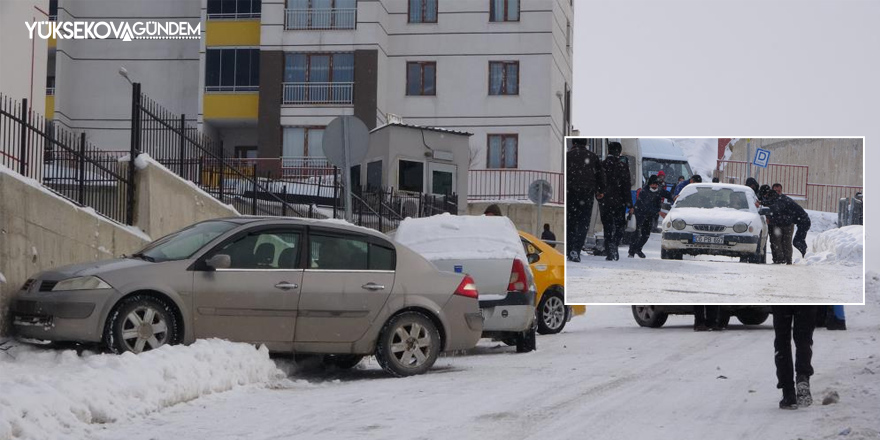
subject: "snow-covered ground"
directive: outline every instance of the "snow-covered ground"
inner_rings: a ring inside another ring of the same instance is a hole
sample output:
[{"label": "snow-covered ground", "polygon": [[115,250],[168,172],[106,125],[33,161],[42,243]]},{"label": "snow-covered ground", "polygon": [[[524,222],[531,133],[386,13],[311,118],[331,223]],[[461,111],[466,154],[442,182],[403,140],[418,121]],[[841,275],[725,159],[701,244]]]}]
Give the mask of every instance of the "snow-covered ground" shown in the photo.
[{"label": "snow-covered ground", "polygon": [[[812,385],[817,404],[794,411],[778,410],[779,392],[775,387],[772,325],[743,327],[734,320],[726,332],[693,333],[691,316],[673,316],[661,330],[637,327],[628,306],[589,306],[586,315],[574,319],[560,335],[539,336],[537,352],[517,355],[512,348],[485,340],[469,354],[442,358],[428,374],[404,379],[388,378],[371,358],[352,371],[293,373],[284,386],[266,386],[276,380],[261,356],[231,350],[239,345],[222,343],[169,350],[157,356],[93,356],[80,360],[71,352],[39,351],[2,362],[3,423],[12,415],[38,429],[36,438],[162,439],[167,438],[236,439],[383,439],[391,437],[498,440],[554,438],[719,440],[732,439],[875,439],[880,437],[880,343],[880,278],[870,277],[867,306],[847,307],[848,331],[815,330]],[[221,378],[244,376],[264,385],[235,386],[236,380],[226,380],[227,392],[191,393],[184,399],[163,391],[194,382],[190,389],[203,389],[206,375]],[[102,407],[114,417],[86,423],[72,413],[62,420],[54,420],[44,407],[70,408],[69,400],[80,401],[83,415],[90,405]],[[254,374],[244,374],[230,359],[246,358]],[[833,391],[840,395],[838,404],[821,405],[822,398]],[[187,360],[172,367],[162,358],[173,355]],[[174,385],[164,386],[161,377],[166,375]],[[151,397],[159,394],[169,397],[163,402]],[[143,358],[138,368],[125,366]],[[275,360],[284,369],[290,361]],[[17,432],[12,438],[28,438]]]},{"label": "snow-covered ground", "polygon": [[[581,263],[566,263],[567,279],[566,300],[573,303],[621,303],[628,304],[761,303],[831,303],[850,304],[863,302],[863,226],[857,226],[835,229],[836,214],[808,210],[813,224],[807,236],[808,251],[804,259],[797,250],[793,251],[793,265],[763,265],[740,263],[738,258],[719,256],[684,256],[682,260],[660,260],[660,233],[652,234],[644,249],[647,259],[626,258],[626,246],[619,248],[623,257],[618,261],[607,261],[602,257],[583,254]],[[769,243],[767,261],[772,261]]]}]

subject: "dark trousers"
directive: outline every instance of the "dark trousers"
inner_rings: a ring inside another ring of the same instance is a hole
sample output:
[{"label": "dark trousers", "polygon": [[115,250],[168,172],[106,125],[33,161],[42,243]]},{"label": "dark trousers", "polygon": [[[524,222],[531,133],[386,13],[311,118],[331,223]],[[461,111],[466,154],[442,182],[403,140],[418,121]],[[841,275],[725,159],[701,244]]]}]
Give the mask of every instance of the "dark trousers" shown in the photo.
[{"label": "dark trousers", "polygon": [[624,203],[606,203],[601,210],[601,219],[602,221],[606,255],[615,255],[618,251],[619,245],[626,227],[626,211]]},{"label": "dark trousers", "polygon": [[694,315],[695,319],[694,326],[697,327],[699,326],[714,327],[719,325],[718,319],[720,312],[720,306],[714,306],[710,305],[708,306],[702,305],[704,306],[694,306]]},{"label": "dark trousers", "polygon": [[784,226],[780,226],[774,225],[770,226],[770,239],[772,258],[774,263],[791,263],[793,250],[792,245],[792,241],[794,229],[794,224]]},{"label": "dark trousers", "polygon": [[635,254],[642,251],[643,247],[648,240],[656,218],[657,217],[656,213],[653,215],[636,215],[636,235],[629,249],[629,254]]},{"label": "dark trousers", "polygon": [[591,217],[594,197],[594,192],[573,188],[567,192],[566,209],[566,254],[570,256],[572,251],[579,253],[583,248]]},{"label": "dark trousers", "polygon": [[[814,371],[811,364],[812,352],[812,339],[817,311],[816,306],[796,306],[784,305],[782,306],[772,306],[773,320],[775,335],[774,341],[776,373],[778,381],[777,388],[784,389],[794,389],[795,373],[799,376],[812,376]],[[794,340],[796,352],[793,367],[791,346],[792,336]]]}]

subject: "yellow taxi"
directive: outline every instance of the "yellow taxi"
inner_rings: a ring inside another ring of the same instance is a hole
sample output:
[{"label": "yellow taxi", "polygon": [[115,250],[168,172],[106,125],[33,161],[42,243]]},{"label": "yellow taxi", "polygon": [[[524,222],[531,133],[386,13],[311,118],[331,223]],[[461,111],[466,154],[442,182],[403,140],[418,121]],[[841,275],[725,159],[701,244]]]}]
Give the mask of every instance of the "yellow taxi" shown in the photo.
[{"label": "yellow taxi", "polygon": [[538,334],[554,334],[560,332],[571,317],[585,314],[586,306],[582,305],[565,306],[564,301],[564,267],[565,259],[563,255],[553,247],[527,232],[519,231],[525,251],[528,256],[537,289],[537,302]]}]

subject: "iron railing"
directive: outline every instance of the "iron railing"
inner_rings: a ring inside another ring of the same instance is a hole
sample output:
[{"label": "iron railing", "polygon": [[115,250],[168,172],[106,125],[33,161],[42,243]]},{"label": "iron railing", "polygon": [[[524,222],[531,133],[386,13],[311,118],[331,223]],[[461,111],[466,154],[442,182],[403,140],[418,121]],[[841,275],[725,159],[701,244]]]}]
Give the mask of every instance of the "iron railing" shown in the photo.
[{"label": "iron railing", "polygon": [[528,170],[510,169],[485,169],[483,170],[470,170],[468,177],[468,200],[528,200],[528,189],[530,184],[536,180],[541,179],[548,181],[552,188],[550,203],[564,204],[565,184],[564,173]]},{"label": "iron railing", "polygon": [[27,98],[18,103],[0,94],[0,163],[27,177],[32,178],[54,192],[79,205],[91,207],[98,213],[113,220],[132,225],[133,198],[130,194],[134,187],[131,170],[119,166],[118,155],[102,151],[86,141],[85,133],[76,134],[61,127],[29,108]]},{"label": "iron railing", "polygon": [[[771,185],[779,182],[783,187],[783,192],[788,195],[798,197],[807,197],[807,185],[809,174],[809,167],[804,165],[782,164],[770,164],[765,168],[761,169],[759,176],[759,183]],[[718,173],[719,181],[723,183],[732,183],[744,185],[747,178],[754,173],[758,167],[747,162],[741,161],[718,160]]]},{"label": "iron railing", "polygon": [[357,8],[316,8],[312,9],[285,9],[285,29],[290,30],[347,30],[356,28],[356,20]]},{"label": "iron railing", "polygon": [[829,212],[837,212],[839,205],[840,198],[850,198],[863,191],[863,187],[859,186],[831,185],[807,183],[806,209]]},{"label": "iron railing", "polygon": [[322,104],[351,105],[353,101],[354,82],[285,82],[283,88],[282,105],[303,105]]}]

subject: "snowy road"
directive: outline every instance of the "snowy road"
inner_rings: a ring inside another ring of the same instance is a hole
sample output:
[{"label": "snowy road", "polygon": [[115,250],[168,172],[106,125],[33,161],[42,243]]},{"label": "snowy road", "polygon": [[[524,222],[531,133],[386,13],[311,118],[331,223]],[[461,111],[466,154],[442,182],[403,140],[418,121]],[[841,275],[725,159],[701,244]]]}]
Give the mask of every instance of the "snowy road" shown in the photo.
[{"label": "snowy road", "polygon": [[441,359],[429,374],[405,379],[387,378],[372,361],[356,371],[290,377],[296,382],[280,389],[245,387],[170,407],[146,417],[96,427],[94,434],[100,438],[154,439],[175,438],[231,439],[236,438],[270,439],[279,438],[376,439],[399,437],[418,439],[500,439],[637,438],[715,440],[752,438],[773,439],[864,439],[880,437],[880,381],[876,380],[880,371],[880,301],[875,287],[866,306],[847,308],[849,331],[816,330],[813,387],[818,401],[830,389],[840,393],[840,403],[785,412],[777,408],[780,393],[775,389],[771,325],[746,328],[733,321],[728,331],[694,334],[691,317],[671,317],[663,329],[640,328],[634,323],[628,306],[590,306],[585,316],[574,319],[562,334],[539,337],[537,353],[515,354],[512,349],[485,342],[473,354]]},{"label": "snowy road", "polygon": [[[740,263],[738,258],[719,256],[684,256],[682,260],[660,260],[660,233],[653,233],[644,249],[647,259],[627,258],[627,246],[620,247],[621,258],[617,261],[607,261],[602,257],[583,254],[580,263],[568,263],[566,267],[567,277],[566,301],[572,303],[683,304],[706,303],[742,303],[746,304],[769,303],[863,303],[863,269],[861,265],[826,264],[808,264],[796,250],[793,265],[754,264]],[[808,234],[807,242],[812,244],[815,234]],[[768,262],[772,261],[768,246]]]}]

